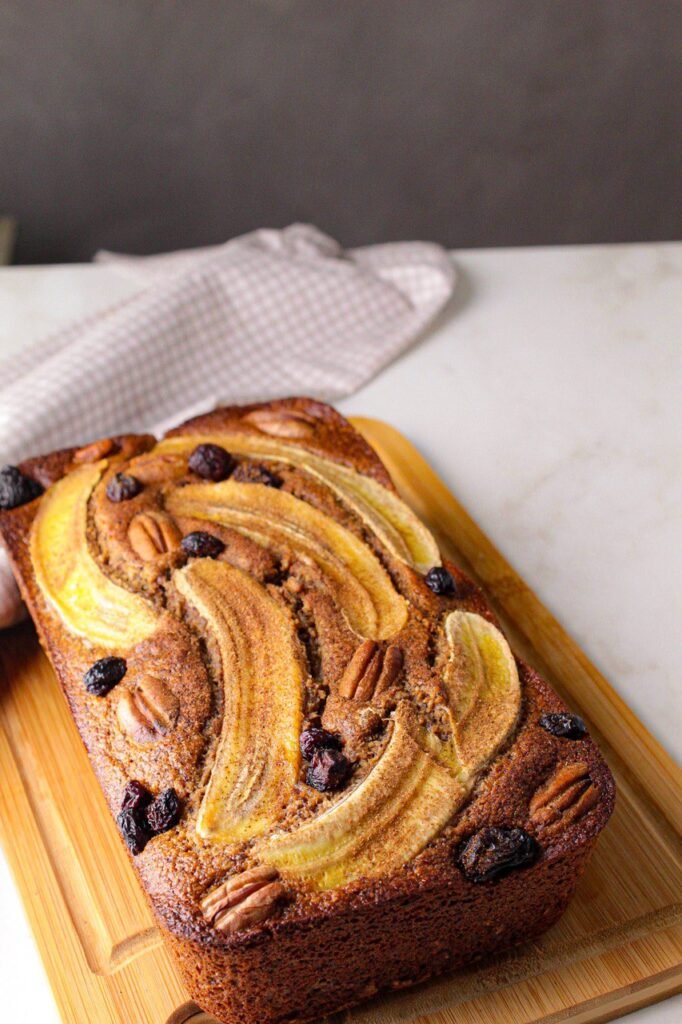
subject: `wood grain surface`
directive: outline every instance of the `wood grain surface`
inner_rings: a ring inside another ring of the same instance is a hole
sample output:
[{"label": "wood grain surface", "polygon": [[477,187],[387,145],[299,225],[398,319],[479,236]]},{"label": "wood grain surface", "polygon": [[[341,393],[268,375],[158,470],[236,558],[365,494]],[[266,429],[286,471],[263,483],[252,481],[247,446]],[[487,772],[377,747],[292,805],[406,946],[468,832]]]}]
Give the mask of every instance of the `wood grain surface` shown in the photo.
[{"label": "wood grain surface", "polygon": [[[378,421],[358,419],[353,422],[379,451],[403,496],[436,533],[444,551],[484,585],[516,651],[538,669],[586,719],[610,763],[618,784],[617,808],[566,915],[544,937],[474,969],[381,999],[334,1019],[352,1024],[386,1024],[417,1019],[422,1024],[517,1024],[604,1021],[682,989],[682,871],[680,859],[682,784],[678,768],[494,547],[416,451],[396,430]],[[184,992],[123,849],[50,666],[39,648],[31,625],[0,634],[0,834],[65,1023],[80,1024],[212,1024]]]}]

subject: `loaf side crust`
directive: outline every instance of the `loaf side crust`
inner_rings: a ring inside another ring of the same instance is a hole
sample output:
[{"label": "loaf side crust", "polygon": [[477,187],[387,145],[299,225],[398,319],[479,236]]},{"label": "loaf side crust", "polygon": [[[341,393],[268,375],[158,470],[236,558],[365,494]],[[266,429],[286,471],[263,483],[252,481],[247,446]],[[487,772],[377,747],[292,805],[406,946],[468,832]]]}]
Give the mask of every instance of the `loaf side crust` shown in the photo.
[{"label": "loaf side crust", "polygon": [[[136,661],[162,675],[183,707],[178,728],[151,750],[135,749],[118,732],[112,696],[95,703],[83,690],[82,676],[93,660],[92,648],[68,632],[46,602],[33,572],[29,548],[30,528],[41,499],[0,514],[0,531],[43,645],[54,667],[113,815],[118,812],[127,782],[139,778],[155,794],[171,784],[182,797],[187,822],[155,838],[132,862],[193,999],[226,1024],[308,1020],[346,1008],[375,994],[421,981],[542,933],[563,913],[613,807],[616,792],[608,767],[590,736],[574,741],[558,738],[539,726],[541,715],[568,710],[560,699],[530,667],[517,660],[522,687],[522,707],[514,734],[478,782],[463,810],[414,859],[387,877],[363,879],[322,894],[294,886],[279,915],[230,936],[213,929],[201,913],[201,900],[216,882],[251,865],[249,848],[229,852],[197,837],[188,823],[194,820],[220,727],[221,699],[211,675],[211,661],[192,623],[179,623],[169,614],[157,636],[142,644]],[[291,441],[301,449],[334,460],[393,489],[389,475],[374,451],[336,410],[310,399],[301,398],[244,407],[225,408],[187,422],[166,435],[171,438],[235,434],[260,437],[251,414],[292,415],[312,424],[310,433]],[[534,864],[480,885],[466,879],[456,862],[464,840],[486,826],[521,827],[539,840],[541,852]],[[529,810],[534,796],[563,766],[581,763],[600,794],[597,802],[579,817],[543,833]],[[438,597],[426,589],[416,573],[385,559],[398,589],[417,594],[422,621],[437,620],[445,610],[462,609],[496,621],[482,591],[452,564],[445,563],[457,582],[457,598]],[[133,502],[111,509],[103,501],[94,514],[100,515],[100,551],[113,575],[128,572],[123,541]],[[331,637],[323,666],[329,676],[338,675],[350,654],[349,640],[325,629],[329,609],[323,599],[312,598],[319,635]],[[74,449],[26,461],[21,469],[47,487],[74,466]],[[227,534],[229,558],[270,582],[273,568],[244,540]],[[152,450],[154,439],[146,435],[116,437],[110,474],[126,466],[130,458]],[[418,629],[403,640],[408,655],[418,660],[426,650]],[[126,577],[155,601],[154,582],[133,575]],[[309,487],[296,476],[284,470],[284,490]],[[327,497],[310,486],[305,499],[326,509]],[[329,511],[361,533],[353,518],[329,502]]]}]

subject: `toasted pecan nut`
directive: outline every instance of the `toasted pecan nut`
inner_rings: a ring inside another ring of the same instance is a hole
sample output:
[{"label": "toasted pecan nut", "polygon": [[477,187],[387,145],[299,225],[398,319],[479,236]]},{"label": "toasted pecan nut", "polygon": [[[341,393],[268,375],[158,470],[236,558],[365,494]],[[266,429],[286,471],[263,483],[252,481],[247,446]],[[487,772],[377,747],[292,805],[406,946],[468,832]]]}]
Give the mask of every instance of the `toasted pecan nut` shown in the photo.
[{"label": "toasted pecan nut", "polygon": [[111,438],[103,438],[80,448],[73,454],[73,462],[80,464],[92,463],[104,458],[113,453],[118,447]]},{"label": "toasted pecan nut", "polygon": [[315,428],[315,418],[303,412],[299,411],[272,409],[256,409],[245,416],[244,420],[254,426],[262,432],[277,437],[297,439],[311,436]]},{"label": "toasted pecan nut", "polygon": [[594,783],[584,762],[576,762],[571,764],[561,766],[534,795],[530,803],[531,820],[541,829],[554,828],[560,824],[566,826],[582,816],[595,806],[600,797],[599,787]]},{"label": "toasted pecan nut", "polygon": [[394,644],[389,645],[384,654],[382,669],[375,690],[375,695],[384,692],[396,681],[402,670],[404,661],[402,649]]},{"label": "toasted pecan nut", "polygon": [[341,696],[349,699],[353,699],[360,683],[379,649],[378,645],[375,641],[366,639],[358,646],[345,669],[340,681],[338,691]]},{"label": "toasted pecan nut", "polygon": [[146,675],[139,679],[134,687],[122,693],[117,706],[117,719],[122,732],[133,742],[140,745],[156,742],[173,728],[179,716],[180,704],[179,700],[162,680],[150,675]]},{"label": "toasted pecan nut", "polygon": [[352,696],[352,700],[367,702],[374,696],[382,668],[383,652],[378,648],[372,656],[367,665],[364,672],[358,681]]},{"label": "toasted pecan nut", "polygon": [[181,539],[181,533],[173,521],[163,513],[154,511],[152,512],[143,512],[134,517],[129,526],[128,533],[128,539],[131,547],[137,556],[144,561],[150,561],[179,547]]},{"label": "toasted pecan nut", "polygon": [[396,680],[402,668],[403,662],[402,650],[396,645],[390,645],[384,652],[375,641],[365,640],[357,648],[346,668],[339,683],[339,694],[343,697],[357,701],[368,701],[390,687]]},{"label": "toasted pecan nut", "polygon": [[278,882],[273,882],[255,891],[241,903],[218,915],[214,923],[216,929],[225,934],[234,934],[239,931],[259,923],[271,916],[285,892],[284,886]]},{"label": "toasted pecan nut", "polygon": [[200,906],[205,919],[218,931],[230,935],[261,922],[272,914],[285,893],[284,886],[278,881],[279,875],[277,869],[263,866],[250,869],[230,879],[209,893],[201,902]]},{"label": "toasted pecan nut", "polygon": [[269,866],[257,866],[232,877],[213,890],[204,897],[200,904],[204,917],[210,921],[221,911],[230,907],[252,892],[268,883],[277,880],[280,874],[277,869]]}]

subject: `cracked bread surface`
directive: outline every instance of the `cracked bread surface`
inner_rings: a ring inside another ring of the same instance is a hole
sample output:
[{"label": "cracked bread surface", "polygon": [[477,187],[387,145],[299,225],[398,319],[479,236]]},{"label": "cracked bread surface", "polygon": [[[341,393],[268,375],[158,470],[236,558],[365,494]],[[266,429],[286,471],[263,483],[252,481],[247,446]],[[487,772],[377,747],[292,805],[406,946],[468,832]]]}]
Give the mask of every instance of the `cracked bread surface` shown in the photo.
[{"label": "cracked bread surface", "polygon": [[[566,713],[565,705],[534,671],[511,655],[481,590],[447,561],[451,592],[436,594],[426,582],[427,563],[441,561],[431,542],[399,508],[388,473],[369,445],[335,410],[307,398],[216,410],[180,426],[158,444],[149,436],[118,437],[88,452],[71,450],[28,461],[20,468],[48,488],[44,497],[0,514],[0,527],[23,592],[113,813],[119,813],[130,780],[139,781],[154,795],[173,788],[182,802],[178,825],[152,837],[132,861],[193,998],[226,1024],[315,1019],[388,989],[406,986],[540,933],[562,913],[614,804],[614,786],[609,770],[591,739],[555,736],[539,723],[543,716]],[[489,829],[522,830],[533,845],[533,858],[476,882],[462,870],[462,845]],[[331,760],[341,751],[350,772],[337,789],[309,785],[309,762],[299,752],[299,734],[312,728],[333,738]],[[217,444],[230,452],[237,467],[221,482],[203,478],[189,469],[188,458],[200,444]],[[126,676],[102,698],[86,692],[82,677],[96,660],[113,654],[126,660]],[[223,546],[214,558],[189,557],[180,539],[207,533]],[[127,501],[110,501],[106,485],[120,472],[141,481],[141,490]],[[103,582],[113,586],[126,611],[101,632]],[[84,537],[50,533],[50,515],[72,518],[81,507]],[[65,546],[59,564],[73,563],[71,577],[53,565],[52,544]]]}]

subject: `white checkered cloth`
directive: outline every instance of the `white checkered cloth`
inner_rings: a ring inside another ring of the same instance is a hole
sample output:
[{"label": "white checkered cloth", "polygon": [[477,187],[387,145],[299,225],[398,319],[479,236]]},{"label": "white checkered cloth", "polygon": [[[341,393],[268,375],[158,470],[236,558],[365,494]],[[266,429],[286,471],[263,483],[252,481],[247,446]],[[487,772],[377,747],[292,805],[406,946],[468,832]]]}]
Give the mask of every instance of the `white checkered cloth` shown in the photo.
[{"label": "white checkered cloth", "polygon": [[[218,246],[151,257],[131,257],[102,253],[96,258],[139,280],[141,289],[130,298],[39,343],[2,368],[0,394],[0,463],[14,463],[27,456],[121,432],[152,430],[156,433],[189,415],[223,404],[269,399],[291,394],[306,394],[330,401],[352,393],[411,344],[451,297],[455,278],[453,263],[441,247],[428,243],[395,243],[344,251],[336,242],[310,225],[293,225],[281,231],[263,229]],[[17,613],[17,590],[3,569],[0,551],[0,628],[10,622]]]}]

